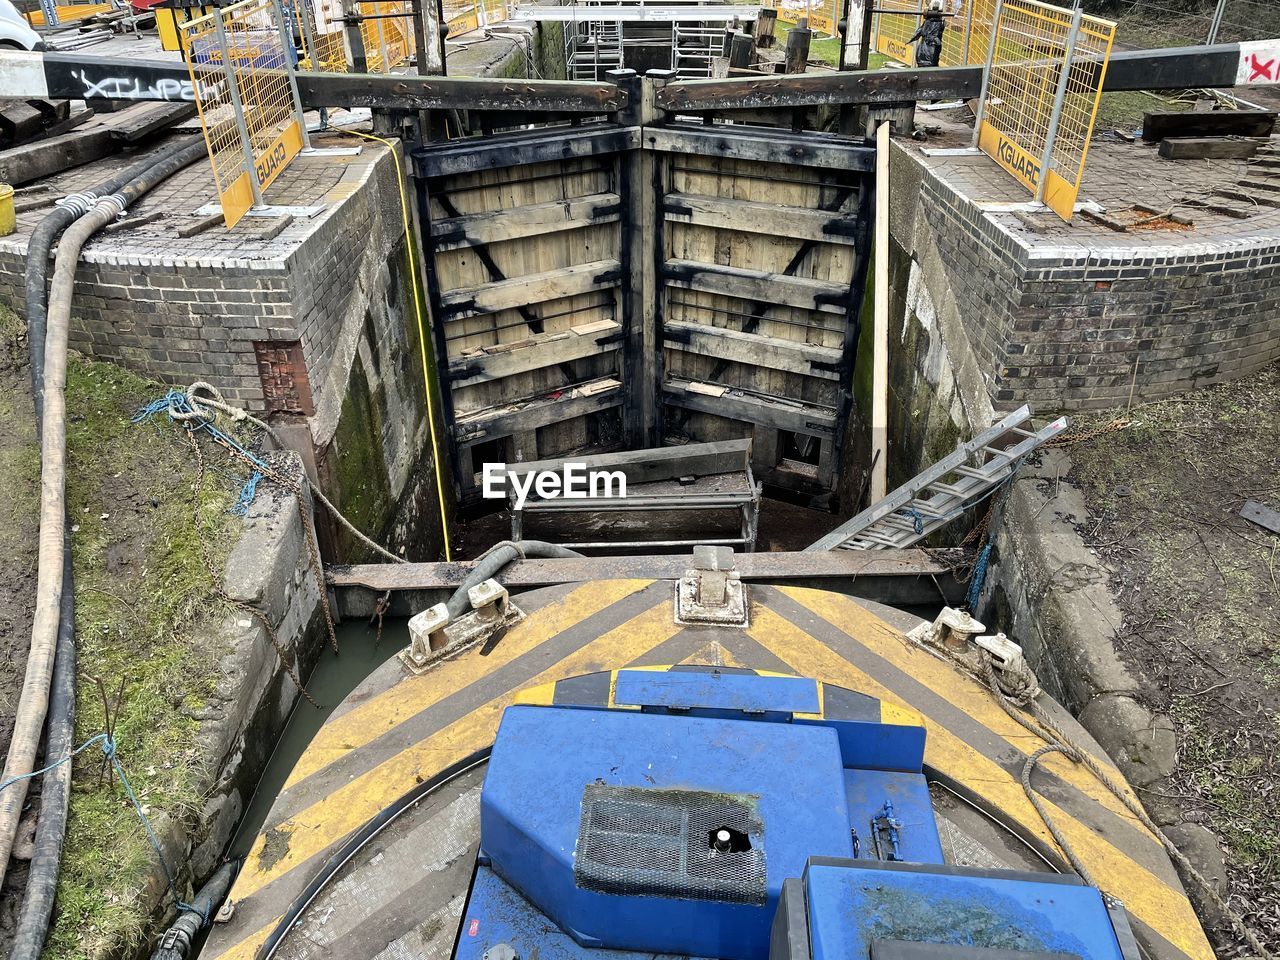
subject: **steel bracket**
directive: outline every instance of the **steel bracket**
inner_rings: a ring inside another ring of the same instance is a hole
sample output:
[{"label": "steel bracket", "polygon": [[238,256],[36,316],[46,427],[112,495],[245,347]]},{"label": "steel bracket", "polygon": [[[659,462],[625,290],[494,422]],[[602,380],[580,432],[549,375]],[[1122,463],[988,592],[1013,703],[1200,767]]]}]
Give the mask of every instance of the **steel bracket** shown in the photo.
[{"label": "steel bracket", "polygon": [[696,546],[693,552],[693,565],[676,584],[675,607],[675,622],[679,624],[709,624],[735,626],[746,626],[749,620],[746,589],[742,581],[740,572],[734,568],[733,552],[729,547]]}]

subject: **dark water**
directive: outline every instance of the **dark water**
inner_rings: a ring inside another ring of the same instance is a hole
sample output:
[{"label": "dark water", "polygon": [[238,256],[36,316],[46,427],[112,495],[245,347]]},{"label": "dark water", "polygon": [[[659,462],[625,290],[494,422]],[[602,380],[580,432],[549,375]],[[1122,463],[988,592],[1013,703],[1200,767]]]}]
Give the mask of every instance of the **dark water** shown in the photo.
[{"label": "dark water", "polygon": [[336,707],[375,669],[408,644],[407,620],[387,620],[384,624],[380,641],[375,642],[377,631],[362,621],[347,622],[337,628],[339,653],[335,654],[327,645],[306,684],[308,692],[320,705],[319,709],[301,698],[293,711],[249,805],[231,847],[231,856],[243,856],[248,852],[270,809],[298,758]]}]

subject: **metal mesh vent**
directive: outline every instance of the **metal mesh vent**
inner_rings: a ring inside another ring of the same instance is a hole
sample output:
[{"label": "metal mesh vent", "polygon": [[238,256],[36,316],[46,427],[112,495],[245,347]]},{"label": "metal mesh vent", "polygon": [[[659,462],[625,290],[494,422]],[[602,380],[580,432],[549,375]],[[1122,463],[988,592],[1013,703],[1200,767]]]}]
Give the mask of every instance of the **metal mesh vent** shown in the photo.
[{"label": "metal mesh vent", "polygon": [[[767,900],[763,828],[756,811],[757,796],[740,794],[731,795],[693,790],[665,790],[590,784],[583,791],[582,814],[575,856],[575,881],[580,887],[604,893],[655,896],[761,905]],[[749,839],[750,849],[733,852],[712,849],[712,833],[724,827]]]}]

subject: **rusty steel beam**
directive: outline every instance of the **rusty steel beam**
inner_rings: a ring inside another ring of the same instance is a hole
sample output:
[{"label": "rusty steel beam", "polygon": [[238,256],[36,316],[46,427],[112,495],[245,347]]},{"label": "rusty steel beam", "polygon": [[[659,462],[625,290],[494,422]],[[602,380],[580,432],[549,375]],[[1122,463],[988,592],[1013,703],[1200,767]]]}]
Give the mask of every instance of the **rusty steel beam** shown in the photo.
[{"label": "rusty steel beam", "polygon": [[[914,549],[865,551],[747,553],[735,555],[735,563],[744,581],[821,588],[899,606],[922,606],[962,602],[966,588],[953,571],[971,567],[973,552],[960,549]],[[374,613],[379,598],[390,593],[390,613],[403,616],[446,598],[462,581],[474,565],[472,561],[444,563],[376,564],[327,567],[326,579],[344,617],[368,617]],[[679,579],[689,565],[689,555],[649,555],[568,559],[534,559],[514,561],[495,578],[512,591],[606,579]]]}]

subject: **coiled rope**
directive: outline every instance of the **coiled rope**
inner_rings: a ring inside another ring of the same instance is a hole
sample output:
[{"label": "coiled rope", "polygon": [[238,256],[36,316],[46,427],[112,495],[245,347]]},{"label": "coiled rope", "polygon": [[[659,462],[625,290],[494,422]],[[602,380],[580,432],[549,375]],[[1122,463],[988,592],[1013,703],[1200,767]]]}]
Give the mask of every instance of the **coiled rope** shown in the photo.
[{"label": "coiled rope", "polygon": [[[191,429],[204,429],[218,442],[262,475],[290,489],[295,485],[285,480],[268,465],[215,426],[216,413],[223,413],[234,421],[247,422],[264,431],[279,448],[286,449],[286,445],[271,425],[240,408],[226,402],[217,388],[204,381],[195,381],[184,392],[175,390],[144,408],[133,420],[137,421],[166,410],[173,420],[189,425],[198,424]],[[338,523],[358,540],[383,558],[396,563],[408,563],[406,559],[391,552],[359,530],[318,488],[311,486],[309,493],[325,507]],[[253,492],[258,483],[251,478]]]},{"label": "coiled rope", "polygon": [[204,923],[208,923],[207,909],[187,903],[182,899],[172,872],[165,857],[159,840],[125,772],[117,754],[117,746],[113,738],[107,733],[99,733],[87,740],[68,754],[40,769],[0,782],[0,793],[17,782],[37,777],[66,763],[95,744],[100,745],[102,753],[111,765],[144,828],[145,832],[161,866],[178,911],[189,911],[201,916]]}]

